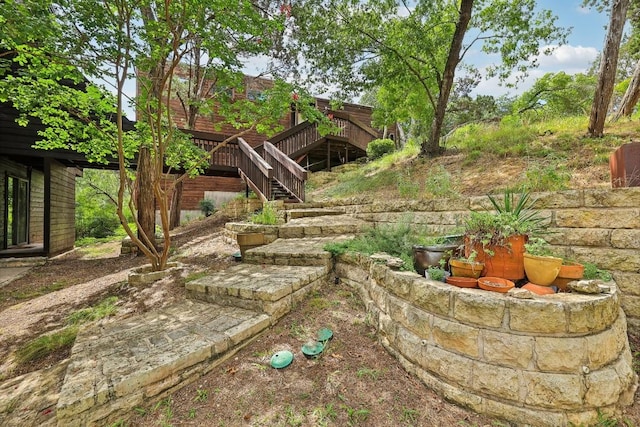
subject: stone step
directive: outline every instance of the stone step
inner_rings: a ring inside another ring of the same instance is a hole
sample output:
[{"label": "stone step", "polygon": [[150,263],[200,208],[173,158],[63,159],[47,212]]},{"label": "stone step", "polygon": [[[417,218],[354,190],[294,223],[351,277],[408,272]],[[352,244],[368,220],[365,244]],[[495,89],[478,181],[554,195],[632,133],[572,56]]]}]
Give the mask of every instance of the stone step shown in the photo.
[{"label": "stone step", "polygon": [[56,409],[58,425],[70,426],[107,425],[164,392],[186,384],[214,368],[270,325],[269,315],[234,307],[227,307],[188,300],[152,312],[80,330],[74,346]]},{"label": "stone step", "polygon": [[330,271],[330,266],[302,266],[262,265],[242,263],[222,271],[190,282],[186,284],[187,295],[191,298],[216,304],[232,306],[265,313],[271,316],[271,322],[275,324],[277,320],[292,310],[294,304],[300,302],[308,293],[321,287]]},{"label": "stone step", "polygon": [[287,222],[293,219],[313,217],[321,216],[340,215],[344,215],[344,210],[339,209],[319,208],[303,208],[299,209],[293,208],[295,209],[288,209],[286,212],[286,220]]},{"label": "stone step", "polygon": [[332,264],[331,254],[323,249],[328,243],[347,240],[354,237],[346,234],[341,236],[305,238],[279,239],[269,244],[255,248],[247,250],[243,262],[250,264],[282,265],[295,266],[323,266],[331,268]]},{"label": "stone step", "polygon": [[278,238],[286,238],[323,237],[330,236],[352,234],[360,233],[372,225],[365,221],[346,215],[328,215],[306,218],[302,218],[294,219],[279,227],[278,234]]}]

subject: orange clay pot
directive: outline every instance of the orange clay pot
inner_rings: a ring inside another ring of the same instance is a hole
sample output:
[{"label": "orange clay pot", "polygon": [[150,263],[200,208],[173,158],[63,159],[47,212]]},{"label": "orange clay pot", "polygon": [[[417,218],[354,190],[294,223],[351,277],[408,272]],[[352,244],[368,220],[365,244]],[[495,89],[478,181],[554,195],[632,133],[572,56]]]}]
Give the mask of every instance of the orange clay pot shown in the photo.
[{"label": "orange clay pot", "polygon": [[[525,278],[524,261],[524,254],[525,250],[524,245],[528,240],[526,235],[515,235],[508,238],[506,246],[500,246],[488,245],[483,248],[482,243],[476,243],[472,244],[465,236],[465,256],[469,257],[473,250],[477,251],[476,261],[485,263],[485,267],[481,275],[484,276],[498,277],[515,281]],[[493,255],[487,252],[492,251]]]}]

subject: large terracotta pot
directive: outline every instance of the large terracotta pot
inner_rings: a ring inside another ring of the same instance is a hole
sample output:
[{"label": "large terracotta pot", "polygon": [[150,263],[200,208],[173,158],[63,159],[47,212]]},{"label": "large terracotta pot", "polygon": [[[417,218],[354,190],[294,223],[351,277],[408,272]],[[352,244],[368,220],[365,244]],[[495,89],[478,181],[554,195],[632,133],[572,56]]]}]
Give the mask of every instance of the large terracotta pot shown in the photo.
[{"label": "large terracotta pot", "polygon": [[498,277],[515,281],[525,278],[524,261],[524,245],[528,240],[526,235],[514,235],[509,238],[505,246],[500,246],[488,245],[484,247],[481,243],[471,243],[469,238],[465,236],[465,256],[469,257],[474,249],[477,254],[475,260],[484,263],[485,267],[481,275],[484,276]]},{"label": "large terracotta pot", "polygon": [[524,253],[524,265],[526,276],[531,283],[542,286],[550,286],[557,276],[560,270],[562,263],[562,259],[560,258],[549,256],[541,256]]}]

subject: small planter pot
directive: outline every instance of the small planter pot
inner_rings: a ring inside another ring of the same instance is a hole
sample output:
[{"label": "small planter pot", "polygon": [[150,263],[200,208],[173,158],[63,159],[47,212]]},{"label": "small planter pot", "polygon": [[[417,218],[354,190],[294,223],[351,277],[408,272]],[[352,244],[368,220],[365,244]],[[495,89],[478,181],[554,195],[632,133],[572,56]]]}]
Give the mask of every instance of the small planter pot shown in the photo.
[{"label": "small planter pot", "polygon": [[250,249],[264,245],[265,243],[264,232],[247,232],[245,233],[238,233],[236,237],[237,242],[240,248],[241,255],[241,259],[244,260],[245,258],[245,252]]},{"label": "small planter pot", "polygon": [[468,277],[476,279],[480,277],[482,272],[484,268],[484,264],[479,262],[471,262],[467,260],[453,259],[450,262],[451,272],[454,277]]},{"label": "small planter pot", "polygon": [[446,277],[446,283],[450,284],[457,287],[464,288],[478,288],[478,280],[472,277]]},{"label": "small planter pot", "polygon": [[559,287],[560,291],[566,292],[568,283],[575,280],[579,280],[583,278],[584,270],[584,265],[577,263],[568,263],[562,265],[556,278],[552,284]]},{"label": "small planter pot", "polygon": [[497,277],[482,277],[478,279],[478,286],[482,289],[496,292],[505,293],[516,286],[512,281],[503,278]]},{"label": "small planter pot", "polygon": [[524,265],[526,276],[530,282],[542,286],[550,286],[559,273],[562,262],[561,258],[546,256],[539,256],[526,253],[524,255]]},{"label": "small planter pot", "polygon": [[555,290],[554,287],[546,286],[542,286],[532,283],[528,283],[521,287],[535,294],[540,295],[548,295],[555,294]]}]

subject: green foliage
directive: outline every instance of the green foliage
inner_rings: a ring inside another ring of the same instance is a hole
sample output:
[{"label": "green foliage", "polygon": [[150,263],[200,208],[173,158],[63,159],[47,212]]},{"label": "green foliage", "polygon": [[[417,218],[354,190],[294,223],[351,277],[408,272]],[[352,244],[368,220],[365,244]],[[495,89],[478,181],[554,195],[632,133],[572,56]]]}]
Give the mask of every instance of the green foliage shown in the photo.
[{"label": "green foliage", "polygon": [[[441,123],[440,116],[434,121],[436,106],[441,99],[443,107],[447,103],[450,91],[441,91],[448,76],[452,76],[471,46],[458,52],[455,48],[455,35],[462,41],[467,30],[475,35],[470,44],[478,43],[478,48],[490,57],[501,58],[499,62],[486,67],[488,77],[496,76],[505,81],[514,69],[525,73],[532,60],[540,54],[539,47],[554,45],[566,38],[567,31],[557,27],[555,18],[548,10],[538,11],[535,0],[511,1],[474,2],[469,26],[459,26],[463,32],[456,34],[456,25],[463,14],[459,13],[460,2],[440,0],[421,0],[411,4],[381,0],[362,2],[343,0],[328,3],[322,0],[306,0],[295,6],[294,11],[298,46],[314,71],[313,78],[329,86],[339,82],[346,96],[361,92],[363,88],[376,90],[375,102],[376,110],[374,119],[378,125],[400,122],[411,124],[412,135],[420,135],[426,142],[433,122]],[[452,64],[446,60],[451,53],[460,60]],[[438,145],[437,139],[427,143]]]},{"label": "green foliage", "polygon": [[531,144],[537,137],[536,131],[530,127],[522,125],[519,120],[505,117],[499,125],[489,125],[471,124],[458,129],[447,141],[448,146],[456,147],[466,153],[469,161],[472,161],[485,153],[492,153],[499,157],[543,156],[548,154],[548,150],[542,151]]},{"label": "green foliage", "polygon": [[76,326],[71,326],[50,334],[41,336],[28,342],[16,351],[16,363],[23,364],[44,358],[53,352],[66,348],[70,348],[75,341],[78,330]]},{"label": "green foliage", "polygon": [[212,215],[215,210],[215,205],[213,201],[209,199],[203,199],[199,201],[199,205],[201,212],[205,215],[203,216],[208,217]]},{"label": "green foliage", "polygon": [[608,271],[600,269],[593,263],[586,262],[583,263],[584,267],[583,279],[588,280],[598,279],[607,282],[612,280],[612,275]]},{"label": "green foliage", "polygon": [[404,261],[403,270],[413,271],[412,249],[413,245],[424,243],[423,237],[424,233],[411,226],[407,220],[400,223],[391,225],[381,225],[377,227],[368,229],[365,233],[349,241],[329,243],[323,247],[334,255],[339,255],[349,252],[355,252],[370,255],[379,252],[383,252],[396,257],[400,258]]},{"label": "green foliage", "polygon": [[[114,235],[121,223],[116,213],[118,185],[118,175],[112,171],[85,169],[82,178],[76,179],[76,204],[75,215],[76,239],[91,238],[99,239]],[[132,218],[130,212],[128,217]]]},{"label": "green foliage", "polygon": [[514,103],[512,109],[513,114],[526,114],[528,118],[539,120],[546,117],[557,116],[588,115],[590,110],[596,85],[596,76],[581,74],[569,75],[562,71],[555,73],[547,73],[536,81],[531,89],[522,94]]},{"label": "green foliage", "polygon": [[425,182],[425,189],[435,197],[451,197],[456,195],[452,181],[451,174],[441,165],[437,165],[434,169],[430,170]]},{"label": "green foliage", "polygon": [[439,267],[433,267],[433,266],[427,268],[428,275],[431,280],[438,281],[444,281],[445,279],[445,270]]},{"label": "green foliage", "polygon": [[532,237],[524,244],[526,252],[532,255],[541,256],[554,256],[554,255],[547,241],[541,238],[537,237]]},{"label": "green foliage", "polygon": [[268,203],[264,203],[262,210],[252,215],[250,219],[252,223],[258,224],[269,225],[273,225],[277,224],[278,220],[278,216],[277,211],[272,205]]},{"label": "green foliage", "polygon": [[73,312],[67,319],[67,324],[72,325],[78,325],[97,320],[114,315],[117,310],[116,304],[118,300],[117,296],[111,296],[100,302],[97,306],[83,309]]},{"label": "green foliage", "polygon": [[366,149],[367,157],[373,160],[377,159],[395,150],[395,144],[393,140],[389,139],[375,139],[368,144]]},{"label": "green foliage", "polygon": [[553,191],[563,190],[569,188],[569,184],[571,175],[566,166],[556,161],[552,161],[547,164],[536,164],[526,169],[525,174],[526,179],[523,185],[528,191],[536,192]]},{"label": "green foliage", "polygon": [[489,245],[504,246],[510,236],[521,234],[532,236],[542,233],[544,229],[543,219],[538,212],[530,209],[532,202],[529,193],[523,192],[517,196],[510,190],[506,190],[501,201],[490,195],[488,197],[495,211],[472,211],[465,222],[465,235],[469,237],[473,243],[479,243],[485,246]]}]

